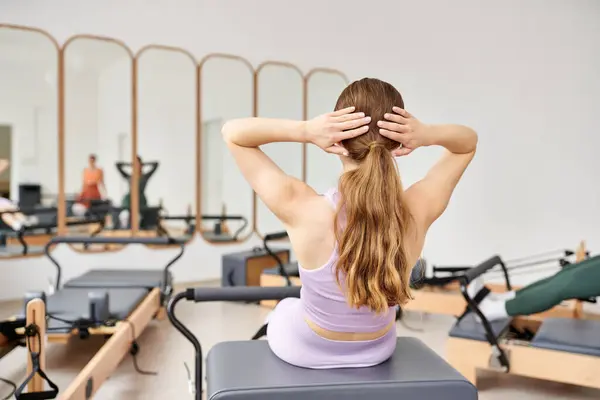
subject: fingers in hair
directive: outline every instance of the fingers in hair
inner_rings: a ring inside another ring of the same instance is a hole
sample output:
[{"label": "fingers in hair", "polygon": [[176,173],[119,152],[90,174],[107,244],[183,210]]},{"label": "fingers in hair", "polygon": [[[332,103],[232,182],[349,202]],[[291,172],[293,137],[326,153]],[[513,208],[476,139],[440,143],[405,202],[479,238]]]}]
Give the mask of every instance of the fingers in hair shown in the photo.
[{"label": "fingers in hair", "polygon": [[348,107],[336,111],[331,114],[333,116],[339,116],[347,114],[354,112],[355,108],[354,106],[350,106],[352,107]]}]

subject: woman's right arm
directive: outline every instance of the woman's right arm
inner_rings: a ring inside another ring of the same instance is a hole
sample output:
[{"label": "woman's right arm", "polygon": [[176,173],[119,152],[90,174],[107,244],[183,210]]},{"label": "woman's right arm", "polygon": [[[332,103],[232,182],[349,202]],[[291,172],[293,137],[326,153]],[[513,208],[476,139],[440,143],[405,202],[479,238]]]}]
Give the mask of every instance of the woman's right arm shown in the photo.
[{"label": "woman's right arm", "polygon": [[131,177],[124,169],[126,166],[131,166],[131,163],[119,162],[116,163],[116,168],[123,178],[128,179]]},{"label": "woman's right arm", "polygon": [[444,212],[455,188],[474,156],[476,150],[478,138],[476,132],[469,127],[458,125],[424,125],[411,115],[403,110],[394,110],[400,114],[390,114],[387,122],[381,123],[381,134],[403,144],[403,148],[397,151],[398,156],[408,154],[417,147],[432,146],[443,146],[446,150],[443,155],[428,172],[425,177],[406,190],[406,200],[410,203],[411,211],[425,231]]}]

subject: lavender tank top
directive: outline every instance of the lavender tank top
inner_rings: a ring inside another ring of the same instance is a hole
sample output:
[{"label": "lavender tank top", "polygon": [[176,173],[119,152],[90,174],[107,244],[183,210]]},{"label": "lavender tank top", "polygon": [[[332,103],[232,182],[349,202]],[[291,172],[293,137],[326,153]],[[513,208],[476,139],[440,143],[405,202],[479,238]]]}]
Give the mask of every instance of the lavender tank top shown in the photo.
[{"label": "lavender tank top", "polygon": [[[358,309],[349,306],[342,288],[337,283],[335,268],[338,258],[337,245],[326,264],[316,269],[308,270],[299,265],[299,273],[302,284],[301,293],[301,300],[307,318],[320,327],[327,330],[337,332],[353,332],[358,333],[379,331],[384,328],[395,319],[395,307],[390,307],[385,313],[377,315],[365,306]],[[331,203],[335,209],[339,200],[339,192],[335,188],[327,191],[324,195]],[[343,275],[340,280],[343,285]]]}]

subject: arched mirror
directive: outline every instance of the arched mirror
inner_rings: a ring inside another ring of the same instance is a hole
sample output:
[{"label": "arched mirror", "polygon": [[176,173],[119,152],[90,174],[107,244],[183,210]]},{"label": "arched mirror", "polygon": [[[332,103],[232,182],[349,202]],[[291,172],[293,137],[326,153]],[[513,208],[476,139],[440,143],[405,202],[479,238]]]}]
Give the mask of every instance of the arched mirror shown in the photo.
[{"label": "arched mirror", "polygon": [[[304,118],[303,79],[301,72],[294,66],[282,63],[268,62],[261,65],[257,70],[257,116],[261,117],[300,120]],[[303,164],[303,145],[298,143],[272,143],[261,147],[264,151],[285,173],[302,180]],[[256,203],[256,230],[258,234],[263,236],[269,233],[285,230],[283,226],[277,218],[264,204],[258,197]]]},{"label": "arched mirror", "polygon": [[206,240],[213,242],[229,242],[242,240],[248,237],[252,230],[253,206],[253,191],[240,172],[221,137],[221,127],[228,119],[252,117],[254,103],[253,70],[248,62],[240,58],[221,55],[213,55],[205,59],[201,66],[201,117],[202,125],[200,165],[201,169],[201,233]]},{"label": "arched mirror", "polygon": [[51,38],[38,31],[0,25],[0,258],[27,255],[43,254],[43,247],[57,231],[58,159],[58,47]]},{"label": "arched mirror", "polygon": [[73,38],[66,44],[63,51],[64,63],[65,134],[64,145],[64,173],[66,208],[66,225],[70,235],[128,236],[130,231],[128,226],[130,173],[126,166],[131,163],[132,99],[132,57],[130,51],[121,44],[109,39],[82,36]]},{"label": "arched mirror", "polygon": [[149,46],[138,53],[137,58],[138,145],[137,146],[140,165],[139,191],[140,219],[140,234],[146,236],[167,236],[179,239],[191,239],[196,231],[197,196],[197,184],[198,180],[196,164],[197,150],[197,70],[196,63],[192,56],[185,51],[174,48],[155,46]]},{"label": "arched mirror", "polygon": [[[306,79],[307,113],[308,118],[313,118],[322,114],[333,111],[338,97],[347,85],[347,78],[342,74],[336,71],[321,69],[315,69],[307,74]],[[308,144],[306,148],[306,183],[312,187],[319,193],[323,193],[332,187],[336,187],[339,176],[342,170],[342,166],[339,157],[325,152],[316,146]]]}]

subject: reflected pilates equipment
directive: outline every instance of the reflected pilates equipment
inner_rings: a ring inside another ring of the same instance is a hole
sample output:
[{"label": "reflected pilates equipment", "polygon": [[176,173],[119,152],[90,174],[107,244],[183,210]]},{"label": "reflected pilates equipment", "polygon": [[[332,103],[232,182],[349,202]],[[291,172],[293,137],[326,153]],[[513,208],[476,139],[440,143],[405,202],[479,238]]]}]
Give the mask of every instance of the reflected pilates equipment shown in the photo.
[{"label": "reflected pilates equipment", "polygon": [[459,278],[461,293],[470,310],[463,318],[457,321],[450,331],[447,346],[447,358],[451,364],[473,383],[477,384],[477,369],[490,370],[600,389],[600,319],[556,318],[546,318],[542,320],[533,316],[522,316],[489,322],[480,309],[477,302],[467,294],[467,285],[475,279],[498,265],[502,264],[500,257],[495,256],[464,272]]},{"label": "reflected pilates equipment", "polygon": [[[34,254],[38,255],[43,252],[43,246],[56,234],[56,230],[58,226],[57,215],[58,212],[56,207],[38,207],[31,209],[20,209],[0,212],[0,234],[4,239],[0,241],[5,241],[4,246],[0,246],[0,258],[3,252],[7,256]],[[67,227],[90,225],[97,225],[96,229],[91,233],[91,236],[96,236],[105,228],[105,217],[99,213],[92,213],[82,217],[72,217],[67,219],[66,223]],[[1,215],[6,214],[15,214],[20,213],[28,217],[35,216],[38,221],[34,224],[22,226],[18,231],[9,226],[2,220]]]},{"label": "reflected pilates equipment", "polygon": [[[85,339],[91,335],[111,336],[110,338],[69,386],[62,392],[61,399],[68,400],[89,399],[114,370],[127,353],[134,355],[139,350],[136,340],[153,318],[164,318],[163,311],[172,293],[172,275],[170,271],[172,265],[182,257],[185,248],[184,242],[166,238],[154,238],[54,237],[45,247],[46,255],[56,267],[57,274],[54,294],[47,296],[43,293],[26,293],[25,304],[41,299],[45,306],[44,324],[37,323],[38,327],[45,327],[47,341],[64,343],[74,336]],[[93,269],[66,282],[61,287],[62,268],[48,250],[53,246],[60,243],[71,244],[140,244],[154,246],[170,246],[177,245],[181,248],[163,269],[138,269]],[[26,317],[18,316],[8,321],[0,322],[0,327],[7,345],[14,346],[19,340],[27,341],[29,325]]]},{"label": "reflected pilates equipment", "polygon": [[[238,241],[240,236],[248,226],[248,221],[246,217],[239,215],[203,215],[200,216],[201,220],[212,220],[217,221],[214,226],[213,230],[202,231],[202,234],[206,240],[214,242],[231,242]],[[191,237],[195,231],[196,216],[191,214],[186,215],[166,215],[160,216],[160,221],[183,221],[186,225],[185,235]],[[241,221],[242,225],[232,235],[225,221]],[[161,224],[162,230],[165,236],[171,236],[164,224]]]},{"label": "reflected pilates equipment", "polygon": [[[410,400],[443,398],[449,400],[474,400],[478,398],[476,388],[429,348],[416,338],[400,337],[397,342],[396,351],[388,361],[373,367],[345,369],[315,370],[295,367],[277,358],[269,348],[266,341],[239,341],[219,343],[209,351],[206,362],[207,400],[227,400],[231,399],[256,400],[267,400],[284,398],[292,400],[308,399],[317,400],[340,398],[349,400],[369,398],[384,400],[401,399]],[[281,300],[288,297],[300,297],[300,287],[294,286],[279,287],[257,287],[191,288],[175,295],[169,302],[167,314],[173,326],[193,344],[195,352],[194,399],[201,400],[203,392],[203,352],[199,341],[175,315],[175,306],[182,300],[198,302],[231,301],[248,301]]]}]

